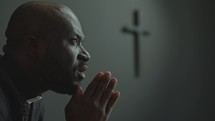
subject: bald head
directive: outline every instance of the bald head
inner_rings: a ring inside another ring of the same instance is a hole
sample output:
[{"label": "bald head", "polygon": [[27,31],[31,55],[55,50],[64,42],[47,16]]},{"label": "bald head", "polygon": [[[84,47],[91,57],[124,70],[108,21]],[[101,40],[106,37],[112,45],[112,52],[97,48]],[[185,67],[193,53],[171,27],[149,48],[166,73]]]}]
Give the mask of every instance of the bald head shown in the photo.
[{"label": "bald head", "polygon": [[[63,5],[54,3],[40,2],[28,2],[18,7],[12,15],[8,24],[7,30],[6,30],[5,34],[7,38],[7,46],[18,46],[24,42],[24,41],[27,36],[31,36],[44,39],[44,40],[48,37],[57,35],[61,37],[66,36],[68,36],[64,34],[69,34],[66,32],[78,25],[81,29],[81,26],[77,18],[69,8]],[[4,49],[7,48],[6,46]]]}]

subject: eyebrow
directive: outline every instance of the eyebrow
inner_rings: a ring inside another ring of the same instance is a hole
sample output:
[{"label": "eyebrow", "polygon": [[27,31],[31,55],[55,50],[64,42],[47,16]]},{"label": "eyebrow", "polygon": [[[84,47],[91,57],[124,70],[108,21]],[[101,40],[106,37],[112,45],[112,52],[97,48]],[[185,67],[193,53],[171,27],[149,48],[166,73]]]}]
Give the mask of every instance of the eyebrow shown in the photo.
[{"label": "eyebrow", "polygon": [[82,37],[78,34],[74,34],[74,36],[76,36],[79,40],[83,42],[85,38],[84,36]]}]

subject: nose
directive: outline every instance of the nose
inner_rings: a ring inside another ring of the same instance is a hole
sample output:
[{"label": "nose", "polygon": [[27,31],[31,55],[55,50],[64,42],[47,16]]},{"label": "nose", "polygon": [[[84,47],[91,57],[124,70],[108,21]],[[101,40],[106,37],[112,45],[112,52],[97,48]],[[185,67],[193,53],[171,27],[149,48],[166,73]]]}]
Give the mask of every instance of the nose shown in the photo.
[{"label": "nose", "polygon": [[90,55],[88,51],[86,51],[83,47],[78,55],[78,59],[79,59],[83,61],[89,61],[90,57]]}]

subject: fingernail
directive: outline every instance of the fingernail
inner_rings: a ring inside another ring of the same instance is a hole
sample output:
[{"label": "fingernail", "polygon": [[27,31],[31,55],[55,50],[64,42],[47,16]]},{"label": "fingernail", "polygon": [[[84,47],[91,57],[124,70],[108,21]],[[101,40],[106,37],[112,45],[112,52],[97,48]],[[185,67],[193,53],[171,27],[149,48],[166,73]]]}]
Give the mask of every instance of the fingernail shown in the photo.
[{"label": "fingernail", "polygon": [[108,71],[104,74],[109,77],[110,75],[111,77],[111,72],[109,71]]},{"label": "fingernail", "polygon": [[112,83],[116,83],[117,81],[118,80],[114,77],[112,80]]},{"label": "fingernail", "polygon": [[120,96],[120,92],[118,91],[116,91],[115,94],[118,98]]},{"label": "fingernail", "polygon": [[105,73],[101,72],[100,72],[96,75],[101,76]]}]

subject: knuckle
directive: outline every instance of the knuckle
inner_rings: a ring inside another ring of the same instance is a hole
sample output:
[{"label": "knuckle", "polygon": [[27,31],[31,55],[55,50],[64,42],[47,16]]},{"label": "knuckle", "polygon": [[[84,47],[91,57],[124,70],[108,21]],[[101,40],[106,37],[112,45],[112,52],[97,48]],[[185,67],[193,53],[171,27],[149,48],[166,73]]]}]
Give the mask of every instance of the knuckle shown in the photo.
[{"label": "knuckle", "polygon": [[109,92],[108,92],[103,95],[103,99],[109,99],[111,97],[111,93]]},{"label": "knuckle", "polygon": [[104,90],[105,89],[101,87],[103,86],[99,86],[97,89],[98,92],[100,92]]}]

